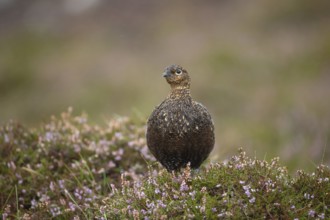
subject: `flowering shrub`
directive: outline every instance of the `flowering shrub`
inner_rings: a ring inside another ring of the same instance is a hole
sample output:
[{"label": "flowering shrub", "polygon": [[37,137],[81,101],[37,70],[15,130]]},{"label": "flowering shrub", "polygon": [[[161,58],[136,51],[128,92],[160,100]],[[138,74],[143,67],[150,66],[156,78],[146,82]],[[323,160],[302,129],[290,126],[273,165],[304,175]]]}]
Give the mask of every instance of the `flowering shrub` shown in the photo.
[{"label": "flowering shrub", "polygon": [[288,174],[285,168],[279,165],[279,159],[275,158],[269,162],[248,158],[242,150],[227,162],[210,164],[194,172],[188,167],[180,173],[169,173],[160,167],[149,152],[144,137],[146,124],[123,117],[112,118],[104,127],[89,124],[86,115],[72,116],[70,109],[58,118],[53,117],[39,128],[27,128],[17,123],[10,122],[0,127],[0,211],[2,219],[20,218],[25,219],[42,219],[46,218],[67,219],[190,219],[244,219],[248,218],[257,219],[261,218],[272,219],[330,219],[330,169],[323,165],[318,166],[313,174],[309,174],[299,170],[294,178]]}]

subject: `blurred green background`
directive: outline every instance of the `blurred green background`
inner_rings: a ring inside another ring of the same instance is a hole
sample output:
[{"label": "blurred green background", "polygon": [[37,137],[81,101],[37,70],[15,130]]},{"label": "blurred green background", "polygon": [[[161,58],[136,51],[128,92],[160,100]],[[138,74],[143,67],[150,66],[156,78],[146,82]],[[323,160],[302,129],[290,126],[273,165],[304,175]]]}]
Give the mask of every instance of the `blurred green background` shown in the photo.
[{"label": "blurred green background", "polygon": [[252,156],[269,159],[277,155],[290,170],[311,168],[322,162],[329,165],[330,157],[329,137],[330,132],[330,1],[317,0],[269,1],[218,0],[200,1],[195,0],[167,1],[71,0],[0,0],[0,124],[13,119],[29,125],[37,126],[51,115],[57,115],[72,106],[77,114],[85,111],[95,123],[102,123],[116,114],[147,118],[151,111],[168,95],[169,87],[161,76],[163,69],[173,63],[180,64],[190,72],[192,80],[192,96],[207,107],[214,117],[216,129],[216,147],[211,156],[211,160],[224,160],[241,146]]}]

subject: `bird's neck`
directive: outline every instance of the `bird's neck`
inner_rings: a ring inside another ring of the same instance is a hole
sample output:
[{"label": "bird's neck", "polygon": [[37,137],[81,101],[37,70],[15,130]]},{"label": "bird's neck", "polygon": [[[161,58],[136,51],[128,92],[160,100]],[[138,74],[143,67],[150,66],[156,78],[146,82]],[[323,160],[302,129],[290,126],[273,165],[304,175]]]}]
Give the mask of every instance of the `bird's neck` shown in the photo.
[{"label": "bird's neck", "polygon": [[169,98],[175,99],[182,98],[189,98],[191,97],[190,93],[190,89],[189,86],[176,86],[171,88],[171,93],[169,94]]}]

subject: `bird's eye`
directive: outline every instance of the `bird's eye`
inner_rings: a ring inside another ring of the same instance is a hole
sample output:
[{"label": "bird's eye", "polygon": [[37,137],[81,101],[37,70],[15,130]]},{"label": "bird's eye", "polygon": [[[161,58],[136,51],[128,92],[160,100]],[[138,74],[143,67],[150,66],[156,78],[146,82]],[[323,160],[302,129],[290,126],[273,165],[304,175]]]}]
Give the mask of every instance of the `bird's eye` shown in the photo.
[{"label": "bird's eye", "polygon": [[176,75],[181,75],[182,74],[182,70],[181,69],[177,69],[176,71]]}]

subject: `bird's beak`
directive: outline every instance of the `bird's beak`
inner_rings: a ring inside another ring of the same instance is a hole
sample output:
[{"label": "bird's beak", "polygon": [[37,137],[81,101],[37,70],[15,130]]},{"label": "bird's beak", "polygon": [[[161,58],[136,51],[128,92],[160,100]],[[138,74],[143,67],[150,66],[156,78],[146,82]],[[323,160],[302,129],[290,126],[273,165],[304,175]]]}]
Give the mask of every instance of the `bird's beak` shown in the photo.
[{"label": "bird's beak", "polygon": [[166,78],[170,76],[170,71],[166,71],[165,72],[164,71],[162,75],[164,75],[162,76]]}]

